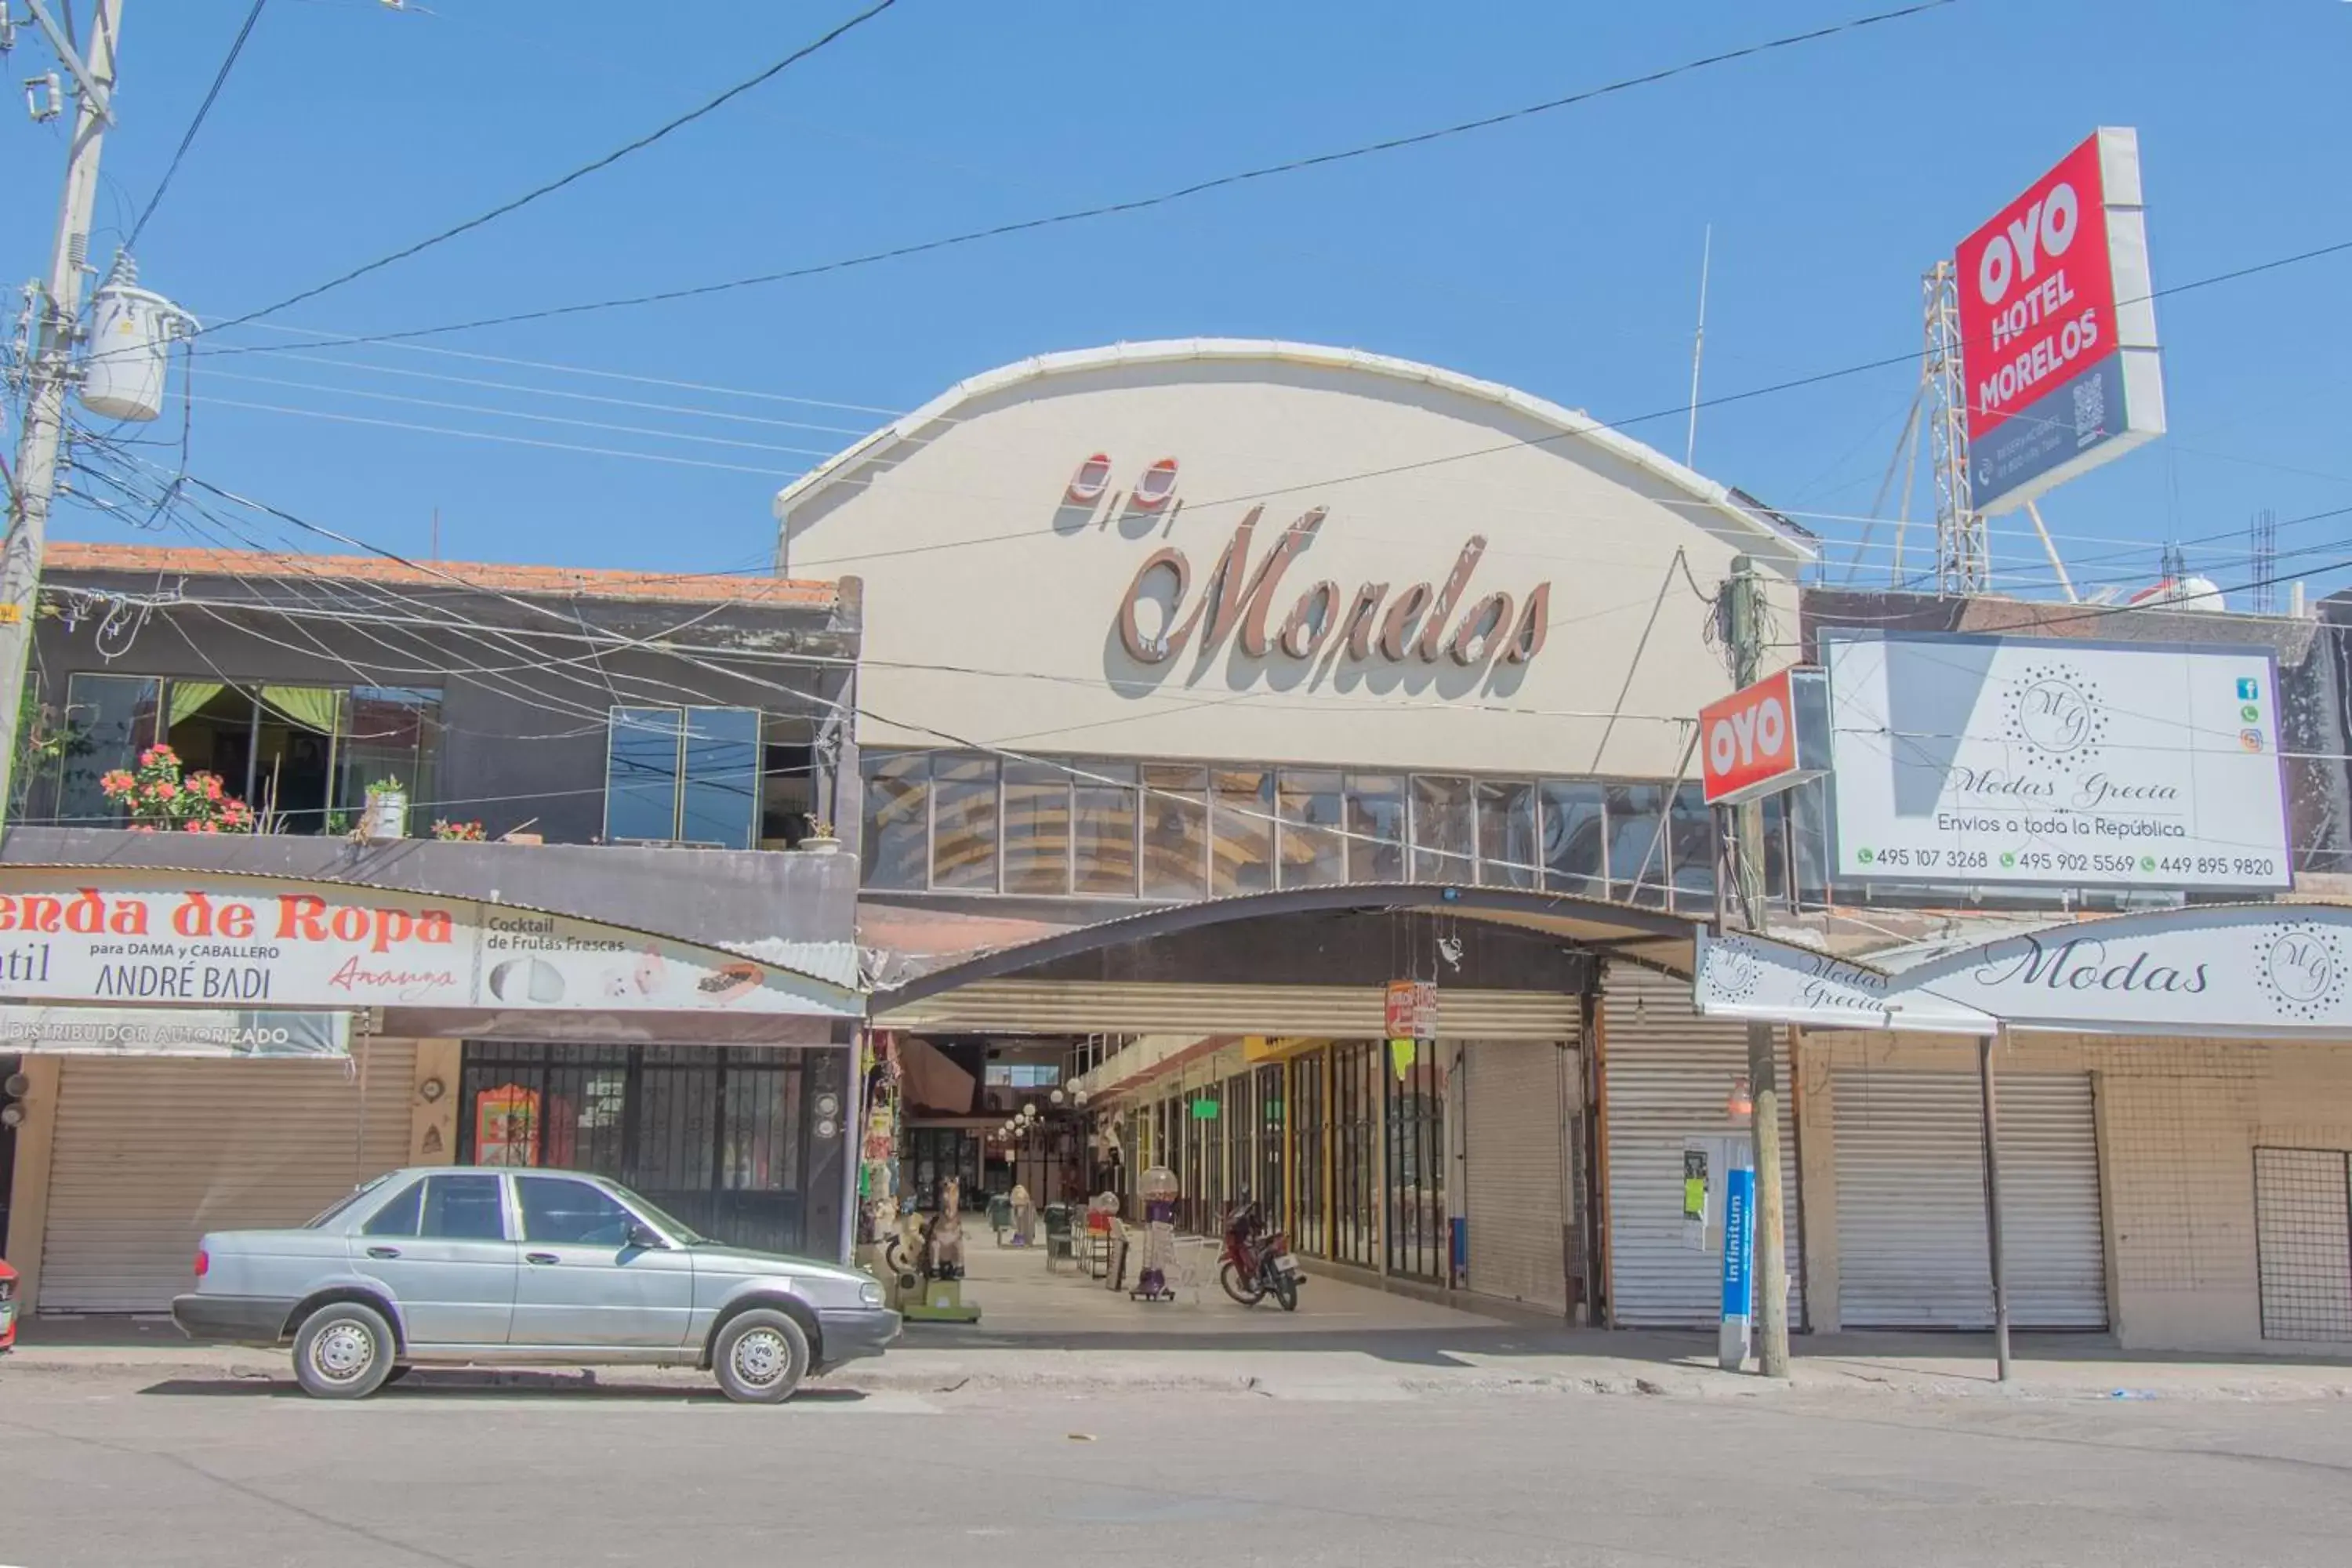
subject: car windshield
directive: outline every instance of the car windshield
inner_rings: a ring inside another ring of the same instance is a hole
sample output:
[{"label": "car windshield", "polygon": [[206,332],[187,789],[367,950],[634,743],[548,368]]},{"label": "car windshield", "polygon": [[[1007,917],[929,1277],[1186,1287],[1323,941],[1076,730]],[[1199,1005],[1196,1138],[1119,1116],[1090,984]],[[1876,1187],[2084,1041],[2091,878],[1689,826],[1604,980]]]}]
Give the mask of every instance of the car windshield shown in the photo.
[{"label": "car windshield", "polygon": [[615,1183],[611,1185],[612,1192],[640,1215],[682,1244],[690,1245],[709,1242],[712,1239],[692,1229],[633,1191]]},{"label": "car windshield", "polygon": [[329,1207],[307,1222],[304,1228],[320,1228],[345,1211],[357,1201],[383,1184],[393,1173],[386,1173],[357,1186]]}]

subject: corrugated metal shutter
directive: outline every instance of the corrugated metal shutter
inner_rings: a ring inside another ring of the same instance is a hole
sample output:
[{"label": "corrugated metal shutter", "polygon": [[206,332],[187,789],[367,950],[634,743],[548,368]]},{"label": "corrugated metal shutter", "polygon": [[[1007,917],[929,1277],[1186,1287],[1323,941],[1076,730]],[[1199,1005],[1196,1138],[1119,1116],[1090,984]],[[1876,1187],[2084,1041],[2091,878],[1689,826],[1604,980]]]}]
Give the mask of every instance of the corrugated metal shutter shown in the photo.
[{"label": "corrugated metal shutter", "polygon": [[61,1072],[38,1305],[43,1313],[153,1313],[168,1311],[171,1298],[190,1289],[192,1259],[199,1238],[207,1230],[300,1225],[366,1178],[406,1163],[415,1061],[414,1042],[374,1040],[353,1046],[367,1060],[364,1079],[343,1062],[70,1058]]},{"label": "corrugated metal shutter", "polygon": [[[1748,1070],[1746,1025],[1703,1017],[1692,1011],[1689,984],[1620,961],[1612,964],[1604,988],[1606,1038],[1602,1069],[1606,1145],[1611,1322],[1624,1327],[1712,1327],[1720,1318],[1722,1258],[1686,1247],[1682,1224],[1683,1143],[1686,1137],[1731,1131],[1724,1106],[1735,1079]],[[1792,1074],[1784,1031],[1780,1031],[1780,1070],[1786,1260],[1791,1324],[1802,1321],[1802,1244]]]},{"label": "corrugated metal shutter", "polygon": [[1569,1118],[1576,1108],[1578,1077],[1575,1052],[1547,1043],[1477,1042],[1466,1048],[1465,1172],[1468,1252],[1467,1287],[1471,1291],[1565,1313],[1568,1307],[1566,1228],[1571,1218]]},{"label": "corrugated metal shutter", "polygon": [[[983,979],[936,995],[893,1006],[885,994],[875,998],[877,1026],[898,1029],[1067,1033],[1295,1035],[1378,1039],[1385,1031],[1384,993],[1372,986],[1276,986]],[[1438,1016],[1441,1037],[1467,1039],[1559,1040],[1575,1037],[1581,1010],[1578,995],[1566,994],[1440,988]]]},{"label": "corrugated metal shutter", "polygon": [[[1848,1328],[1984,1328],[1993,1320],[1983,1187],[1980,1092],[1975,1074],[1881,1069],[1838,1071],[1833,1085],[1841,1321]],[[2105,1328],[2106,1321],[2103,1238],[2092,1086],[2088,1075],[2002,1073],[1996,1083],[2002,1161],[2004,1237],[2011,1320],[2019,1328]]]}]

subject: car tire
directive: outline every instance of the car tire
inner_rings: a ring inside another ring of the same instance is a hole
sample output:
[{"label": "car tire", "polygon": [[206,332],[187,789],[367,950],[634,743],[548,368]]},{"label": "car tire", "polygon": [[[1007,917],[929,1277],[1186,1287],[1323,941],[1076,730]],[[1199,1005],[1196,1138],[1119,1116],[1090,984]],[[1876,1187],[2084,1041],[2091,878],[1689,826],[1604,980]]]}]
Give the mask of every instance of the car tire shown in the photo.
[{"label": "car tire", "polygon": [[805,1332],[791,1316],[775,1309],[753,1308],[728,1320],[713,1343],[712,1364],[715,1378],[726,1396],[739,1403],[782,1404],[792,1396],[810,1366],[811,1352]]},{"label": "car tire", "polygon": [[394,1371],[395,1339],[387,1319],[373,1307],[360,1301],[336,1301],[318,1309],[305,1319],[294,1340],[293,1359],[297,1380],[306,1394],[318,1398],[353,1399],[368,1396],[381,1387]]}]

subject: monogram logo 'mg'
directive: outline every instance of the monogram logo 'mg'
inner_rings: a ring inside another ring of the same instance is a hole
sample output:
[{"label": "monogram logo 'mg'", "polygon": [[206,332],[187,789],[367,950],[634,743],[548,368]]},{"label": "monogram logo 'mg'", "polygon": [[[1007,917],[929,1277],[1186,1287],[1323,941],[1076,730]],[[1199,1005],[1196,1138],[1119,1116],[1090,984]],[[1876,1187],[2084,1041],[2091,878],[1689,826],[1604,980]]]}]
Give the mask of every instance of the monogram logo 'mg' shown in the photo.
[{"label": "monogram logo 'mg'", "polygon": [[2095,759],[2100,752],[2109,721],[2097,685],[2063,660],[2029,667],[2010,690],[2007,737],[2024,751],[2027,760],[2054,771],[2066,771]]},{"label": "monogram logo 'mg'", "polygon": [[2305,921],[2287,925],[2268,938],[2258,951],[2255,979],[2279,1015],[2309,1023],[2331,1014],[2346,990],[2347,970],[2340,935],[2333,930]]},{"label": "monogram logo 'mg'", "polygon": [[1722,944],[1710,944],[1707,952],[1708,974],[1711,988],[1721,1000],[1735,1003],[1749,1000],[1759,988],[1762,976],[1761,967],[1755,956],[1743,949]]}]

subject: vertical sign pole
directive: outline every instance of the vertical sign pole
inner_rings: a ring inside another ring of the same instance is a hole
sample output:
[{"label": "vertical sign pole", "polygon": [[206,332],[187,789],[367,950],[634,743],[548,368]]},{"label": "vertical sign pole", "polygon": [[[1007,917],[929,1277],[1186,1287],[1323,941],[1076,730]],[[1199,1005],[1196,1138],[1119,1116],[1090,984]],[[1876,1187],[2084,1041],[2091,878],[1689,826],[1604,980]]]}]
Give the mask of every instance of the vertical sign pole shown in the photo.
[{"label": "vertical sign pole", "polygon": [[1994,1331],[1998,1381],[2006,1384],[2011,1378],[2010,1319],[2001,1219],[2001,1200],[1997,1106],[1993,1054],[1997,1043],[2006,1045],[2007,1028],[2003,1025],[1997,1035],[1979,1037],[1979,1076],[1990,1272],[1994,1310]]},{"label": "vertical sign pole", "polygon": [[1729,1139],[1732,1152],[1725,1176],[1723,1283],[1718,1346],[1719,1367],[1727,1372],[1743,1371],[1750,1350],[1755,1177],[1753,1145],[1744,1139]]}]

